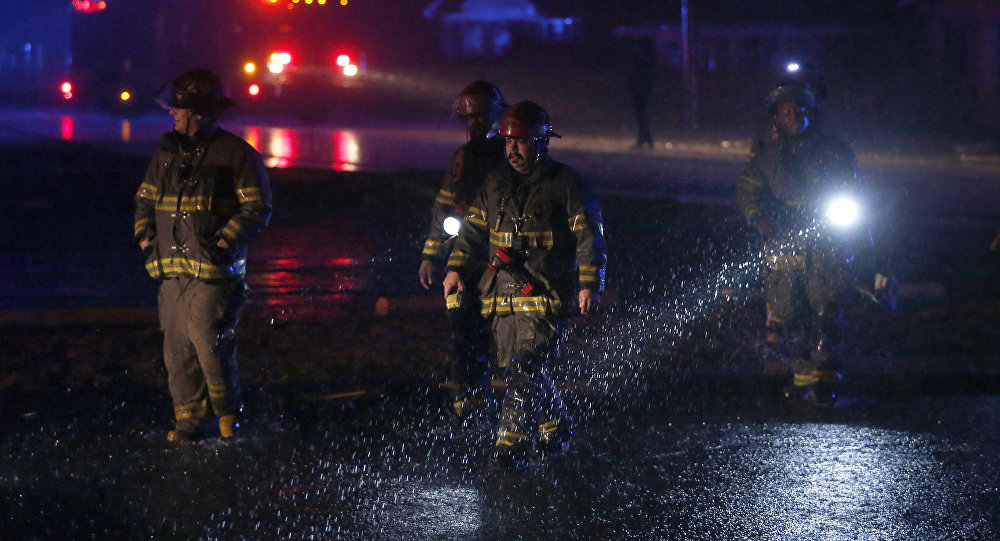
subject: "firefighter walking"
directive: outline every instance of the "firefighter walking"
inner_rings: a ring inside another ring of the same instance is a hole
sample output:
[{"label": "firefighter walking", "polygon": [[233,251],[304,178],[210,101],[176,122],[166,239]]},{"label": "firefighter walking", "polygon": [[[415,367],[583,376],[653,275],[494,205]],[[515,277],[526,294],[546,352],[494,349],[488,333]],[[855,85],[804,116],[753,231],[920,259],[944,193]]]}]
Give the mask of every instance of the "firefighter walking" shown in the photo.
[{"label": "firefighter walking", "polygon": [[806,85],[787,83],[778,86],[769,94],[767,106],[775,128],[770,137],[755,148],[738,183],[738,203],[747,220],[760,234],[765,268],[764,286],[767,306],[766,323],[769,340],[794,375],[783,393],[791,399],[822,405],[834,404],[836,397],[835,384],[839,379],[838,364],[840,360],[844,304],[854,290],[855,282],[851,263],[866,238],[862,227],[840,232],[828,223],[827,204],[851,205],[849,197],[860,197],[860,181],[855,154],[845,142],[822,131],[815,125],[817,102],[815,94]]},{"label": "firefighter walking", "polygon": [[572,433],[571,420],[549,372],[559,358],[559,349],[567,329],[567,317],[574,313],[589,314],[596,306],[598,294],[603,290],[606,253],[600,207],[583,186],[578,174],[571,168],[548,157],[549,137],[556,137],[546,110],[528,100],[511,106],[501,118],[500,133],[505,139],[506,165],[491,172],[467,212],[449,259],[443,287],[446,298],[456,290],[472,293],[475,289],[461,278],[464,270],[487,264],[479,282],[483,316],[489,319],[497,354],[497,363],[507,383],[495,444],[498,455],[521,457],[534,451],[544,455],[565,450]]},{"label": "firefighter walking", "polygon": [[[426,290],[432,286],[435,264],[443,264],[452,247],[455,232],[445,227],[449,222],[457,227],[489,171],[502,165],[504,159],[503,138],[498,135],[499,121],[506,105],[499,89],[492,83],[479,80],[466,86],[454,102],[453,114],[465,124],[468,142],[453,153],[451,163],[431,210],[431,221],[422,252],[422,259],[418,272],[420,283]],[[452,334],[452,358],[450,364],[450,384],[453,388],[452,407],[457,416],[463,417],[487,404],[492,397],[492,369],[490,365],[488,329],[480,314],[480,303],[477,295],[471,294],[460,300],[455,294],[447,302],[447,312]],[[474,284],[485,265],[474,265],[462,269],[462,280]]]}]

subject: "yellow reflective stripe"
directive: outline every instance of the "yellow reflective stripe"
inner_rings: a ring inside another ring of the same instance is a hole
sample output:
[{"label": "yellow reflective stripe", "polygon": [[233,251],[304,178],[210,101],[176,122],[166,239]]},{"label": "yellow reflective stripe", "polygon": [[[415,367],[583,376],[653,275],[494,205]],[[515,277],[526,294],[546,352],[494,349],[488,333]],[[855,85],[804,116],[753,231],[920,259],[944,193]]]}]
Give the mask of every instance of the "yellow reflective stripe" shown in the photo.
[{"label": "yellow reflective stripe", "polygon": [[465,217],[465,220],[475,225],[482,226],[486,226],[486,221],[487,215],[484,211],[475,207],[470,207]]},{"label": "yellow reflective stripe", "polygon": [[569,218],[568,223],[570,230],[574,232],[584,230],[587,226],[587,219],[585,214],[579,214]]},{"label": "yellow reflective stripe", "polygon": [[175,274],[186,274],[199,277],[219,278],[228,276],[227,269],[205,262],[186,258],[174,257],[164,257],[159,259],[147,262],[145,266],[148,272],[152,275],[156,273]]},{"label": "yellow reflective stripe", "polygon": [[249,187],[245,188],[241,188],[236,190],[237,195],[241,203],[256,202],[261,200],[261,196],[259,188],[255,187]]},{"label": "yellow reflective stripe", "polygon": [[436,198],[436,203],[447,206],[452,206],[455,202],[455,193],[441,189]]},{"label": "yellow reflective stripe", "polygon": [[560,419],[554,419],[547,422],[540,424],[538,428],[541,434],[547,434],[556,431],[560,422]]},{"label": "yellow reflective stripe", "polygon": [[582,282],[596,282],[598,277],[598,270],[597,266],[589,265],[580,265],[579,270],[579,280]]},{"label": "yellow reflective stripe", "polygon": [[237,237],[243,230],[243,225],[234,219],[231,219],[222,230],[222,234],[224,237],[232,239]]},{"label": "yellow reflective stripe", "polygon": [[136,221],[134,228],[134,233],[137,234],[142,233],[152,221],[148,218],[143,218]]},{"label": "yellow reflective stripe", "polygon": [[[542,247],[551,249],[554,245],[554,233],[550,230],[544,231],[532,231],[519,233],[520,237],[527,239],[527,248],[537,248]],[[494,245],[502,247],[512,247],[514,235],[512,232],[501,232],[491,229],[490,232],[490,242]]]},{"label": "yellow reflective stripe", "polygon": [[427,239],[425,242],[422,253],[423,255],[432,256],[437,256],[440,249],[442,242],[430,239]]},{"label": "yellow reflective stripe", "polygon": [[155,185],[146,182],[142,182],[140,186],[138,191],[137,196],[144,199],[156,200],[158,196],[159,190]]},{"label": "yellow reflective stripe", "polygon": [[469,254],[463,251],[457,250],[452,252],[448,260],[447,265],[448,266],[460,267],[465,265],[469,258]]},{"label": "yellow reflective stripe", "polygon": [[207,384],[209,395],[213,400],[225,397],[228,385],[223,384],[219,385]]},{"label": "yellow reflective stripe", "polygon": [[806,268],[806,256],[800,255],[776,255],[774,256],[767,256],[765,260],[768,267],[777,270],[798,270]]},{"label": "yellow reflective stripe", "polygon": [[488,298],[482,299],[481,315],[487,316],[497,311],[513,313],[531,313],[556,312],[560,310],[561,304],[560,300],[544,296],[521,297],[503,297],[498,299]]},{"label": "yellow reflective stripe", "polygon": [[818,377],[813,373],[805,374],[795,373],[793,376],[793,386],[806,386],[815,384],[820,381]]},{"label": "yellow reflective stripe", "polygon": [[175,419],[180,420],[184,420],[194,418],[201,418],[206,416],[208,405],[207,400],[197,401],[174,406]]},{"label": "yellow reflective stripe", "polygon": [[[173,211],[178,210],[190,212],[208,210],[211,204],[211,197],[202,196],[198,197],[188,197],[180,198],[176,196],[168,196],[157,202],[156,209],[163,211]],[[179,199],[182,202],[178,208]]]}]

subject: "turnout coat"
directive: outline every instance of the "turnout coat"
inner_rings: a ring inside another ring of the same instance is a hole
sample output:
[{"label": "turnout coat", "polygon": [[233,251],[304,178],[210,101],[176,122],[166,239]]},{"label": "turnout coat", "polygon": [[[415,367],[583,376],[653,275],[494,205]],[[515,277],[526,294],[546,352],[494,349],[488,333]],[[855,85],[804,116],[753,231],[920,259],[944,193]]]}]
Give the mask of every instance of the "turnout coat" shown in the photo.
[{"label": "turnout coat", "polygon": [[[210,126],[191,138],[172,131],[164,134],[136,194],[137,207],[134,228],[134,240],[150,239],[153,243],[147,250],[146,271],[155,279],[177,276],[187,276],[206,281],[245,276],[248,243],[268,224],[271,211],[271,189],[265,166],[258,152],[241,138],[219,127]],[[225,251],[216,245],[221,238],[230,246]]]},{"label": "turnout coat", "polygon": [[[582,184],[576,170],[547,158],[530,175],[521,175],[507,165],[492,170],[468,210],[448,262],[448,269],[460,272],[469,266],[489,262],[498,249],[505,249],[514,255],[514,262],[495,271],[486,268],[479,285],[483,317],[523,313],[543,318],[568,315],[577,304],[577,292],[582,289],[603,290],[607,256],[600,207]],[[523,292],[526,281],[533,285],[529,293]]]}]

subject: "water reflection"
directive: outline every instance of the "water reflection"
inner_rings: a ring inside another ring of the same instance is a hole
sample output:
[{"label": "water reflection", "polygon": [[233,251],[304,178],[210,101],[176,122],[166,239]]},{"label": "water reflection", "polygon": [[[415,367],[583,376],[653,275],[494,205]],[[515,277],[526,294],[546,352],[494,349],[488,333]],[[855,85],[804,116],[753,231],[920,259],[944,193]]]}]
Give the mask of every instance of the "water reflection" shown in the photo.
[{"label": "water reflection", "polygon": [[276,229],[267,231],[259,240],[251,258],[252,272],[249,279],[253,290],[253,302],[259,305],[264,317],[277,321],[324,319],[332,314],[365,309],[370,311],[374,301],[371,297],[376,284],[372,274],[362,263],[371,260],[370,243],[361,235],[350,231],[345,224],[332,220],[324,223],[293,229]]},{"label": "water reflection", "polygon": [[918,435],[876,428],[843,426],[834,424],[809,424],[790,427],[774,441],[774,475],[765,491],[771,504],[772,520],[761,521],[761,525],[770,525],[770,538],[815,538],[819,536],[842,538],[866,534],[876,537],[889,533],[888,539],[907,532],[910,525],[906,512],[920,506],[920,500],[929,495],[927,491],[941,474],[938,461],[933,456],[934,443]]},{"label": "water reflection", "polygon": [[331,168],[338,171],[357,171],[362,163],[362,146],[359,136],[355,130],[308,128],[292,128],[248,126],[243,128],[242,136],[261,153],[267,166],[271,168],[285,168],[293,166]]},{"label": "water reflection", "polygon": [[73,139],[74,133],[74,118],[71,116],[63,116],[61,119],[61,123],[60,134],[62,139],[68,141]]},{"label": "water reflection", "polygon": [[331,132],[332,142],[332,148],[334,153],[333,168],[339,171],[353,171],[357,170],[357,165],[361,162],[360,155],[360,146],[356,135],[353,131],[341,130]]}]

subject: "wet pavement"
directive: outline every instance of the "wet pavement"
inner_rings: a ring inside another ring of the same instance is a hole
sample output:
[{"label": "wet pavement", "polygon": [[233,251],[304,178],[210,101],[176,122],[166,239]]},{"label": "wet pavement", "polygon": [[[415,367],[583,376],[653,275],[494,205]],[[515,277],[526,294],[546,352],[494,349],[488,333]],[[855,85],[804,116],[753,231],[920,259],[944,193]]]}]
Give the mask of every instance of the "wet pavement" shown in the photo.
[{"label": "wet pavement", "polygon": [[0,488],[5,536],[22,539],[663,539],[996,539],[1000,532],[998,477],[1000,473],[1000,403],[996,396],[963,396],[860,401],[826,413],[794,412],[773,403],[720,399],[696,394],[651,402],[645,392],[619,392],[614,405],[596,406],[584,396],[568,393],[578,427],[570,454],[517,468],[491,462],[484,450],[486,423],[459,423],[426,403],[436,396],[421,391],[349,400],[306,399],[290,405],[280,421],[260,416],[236,444],[210,439],[191,445],[167,446],[162,431],[149,429],[149,419],[159,415],[155,401],[113,389],[51,396],[65,406],[63,413],[26,411],[7,425]]},{"label": "wet pavement", "polygon": [[[168,447],[169,403],[152,314],[155,285],[143,275],[141,259],[130,245],[132,195],[148,154],[134,123],[133,141],[109,146],[46,141],[1,149],[6,159],[4,214],[33,234],[7,233],[0,238],[3,377],[0,381],[0,533],[14,539],[993,539],[1000,537],[1000,382],[994,352],[1000,344],[1000,313],[983,245],[993,238],[994,178],[973,168],[882,165],[869,170],[882,204],[886,261],[911,289],[899,313],[857,306],[851,336],[855,338],[839,407],[828,410],[797,409],[777,399],[781,380],[765,372],[756,325],[762,308],[748,234],[728,203],[739,158],[693,145],[682,157],[566,148],[564,157],[599,183],[612,259],[608,297],[597,316],[579,321],[556,376],[576,425],[568,455],[512,466],[490,460],[489,418],[453,419],[441,388],[444,326],[437,293],[420,290],[415,278],[426,215],[440,180],[438,164],[456,140],[443,126],[352,128],[357,146],[335,143],[338,130],[284,131],[292,145],[300,162],[272,161],[276,203],[272,226],[259,240],[250,262],[254,294],[240,338],[247,407],[243,433],[234,443],[221,443],[210,430],[199,443]],[[262,149],[272,138],[270,128],[260,130]],[[388,314],[375,313],[380,298]]]}]

